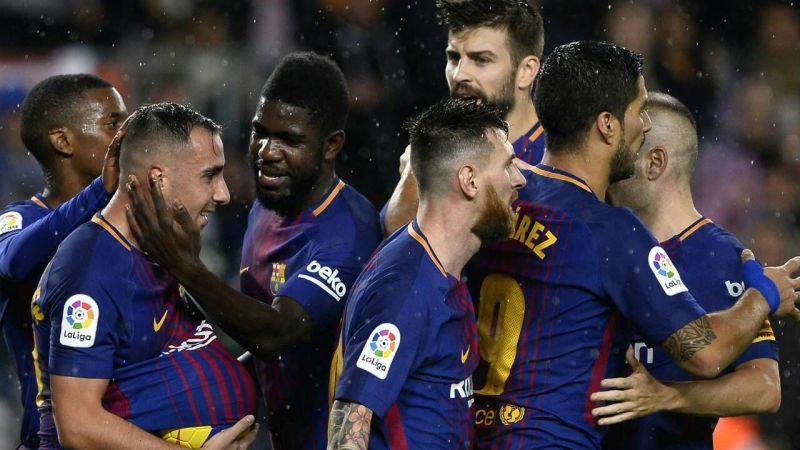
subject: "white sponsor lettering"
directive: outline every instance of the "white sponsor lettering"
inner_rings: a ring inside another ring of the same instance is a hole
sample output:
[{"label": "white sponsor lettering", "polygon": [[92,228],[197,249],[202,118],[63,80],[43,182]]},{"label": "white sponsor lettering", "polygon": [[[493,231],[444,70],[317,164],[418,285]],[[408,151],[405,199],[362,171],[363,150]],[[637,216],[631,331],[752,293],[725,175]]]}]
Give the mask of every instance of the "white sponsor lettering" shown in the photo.
[{"label": "white sponsor lettering", "polygon": [[730,296],[736,298],[742,295],[745,290],[744,282],[735,282],[726,280],[725,285]]},{"label": "white sponsor lettering", "polygon": [[59,337],[59,343],[65,346],[77,348],[89,348],[93,346],[95,339],[100,312],[97,304],[90,296],[83,294],[77,294],[68,298],[64,305],[62,314],[61,329]]},{"label": "white sponsor lettering", "polygon": [[634,352],[635,356],[638,361],[642,362],[643,360],[641,353],[642,350],[646,350],[644,362],[647,364],[652,364],[654,357],[654,353],[653,349],[648,347],[644,342],[636,342],[634,345]]},{"label": "white sponsor lettering", "polygon": [[0,235],[13,231],[22,229],[23,220],[21,214],[14,211],[10,211],[0,216]]},{"label": "white sponsor lettering", "polygon": [[347,287],[338,276],[338,269],[332,269],[329,267],[321,265],[318,261],[314,260],[306,266],[306,271],[319,277],[303,274],[298,275],[298,277],[314,283],[339,302],[346,293]]},{"label": "white sponsor lettering", "polygon": [[360,355],[357,361],[357,367],[360,368],[381,379],[385,379],[400,345],[401,336],[399,330],[394,324],[388,323],[383,323],[374,328],[367,339]]},{"label": "white sponsor lettering", "polygon": [[450,386],[450,399],[461,398],[468,399],[468,407],[471,407],[474,401],[473,394],[474,392],[473,387],[473,383],[471,377],[469,377],[464,380],[457,383],[452,383]]},{"label": "white sponsor lettering", "polygon": [[194,336],[184,341],[178,345],[169,345],[167,351],[162,352],[162,355],[167,355],[174,352],[189,351],[196,350],[206,346],[213,342],[217,338],[213,331],[213,327],[204,320],[197,326]]},{"label": "white sponsor lettering", "polygon": [[672,296],[682,292],[687,292],[688,288],[683,283],[677,270],[665,251],[660,246],[655,246],[650,250],[647,263],[663,290],[668,296]]}]

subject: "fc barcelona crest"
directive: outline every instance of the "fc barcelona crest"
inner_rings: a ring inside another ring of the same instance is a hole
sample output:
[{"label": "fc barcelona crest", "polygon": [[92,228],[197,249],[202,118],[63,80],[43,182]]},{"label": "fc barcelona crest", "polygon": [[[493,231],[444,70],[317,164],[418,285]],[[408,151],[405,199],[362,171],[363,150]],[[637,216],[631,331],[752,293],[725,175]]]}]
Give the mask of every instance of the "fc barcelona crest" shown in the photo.
[{"label": "fc barcelona crest", "polygon": [[285,263],[277,262],[273,262],[272,265],[272,270],[270,280],[270,291],[273,295],[277,295],[280,289],[282,288],[286,281],[285,275],[286,265]]}]

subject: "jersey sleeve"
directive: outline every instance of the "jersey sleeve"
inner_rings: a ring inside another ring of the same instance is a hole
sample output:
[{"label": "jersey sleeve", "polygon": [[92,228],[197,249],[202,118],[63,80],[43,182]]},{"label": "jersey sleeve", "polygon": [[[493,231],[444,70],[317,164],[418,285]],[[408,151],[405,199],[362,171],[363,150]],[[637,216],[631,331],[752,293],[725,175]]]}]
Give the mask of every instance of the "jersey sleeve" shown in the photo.
[{"label": "jersey sleeve", "polygon": [[356,302],[352,316],[346,323],[343,331],[344,347],[344,363],[334,396],[336,400],[360,403],[370,409],[379,417],[383,417],[397,398],[408,377],[426,359],[425,349],[431,346],[429,333],[431,324],[424,290],[416,286],[390,282],[383,287],[371,285],[370,292]]},{"label": "jersey sleeve", "polygon": [[368,259],[374,247],[358,241],[355,235],[351,238],[333,235],[326,239],[316,239],[304,264],[292,273],[278,292],[279,296],[290,297],[304,308],[316,327],[325,328],[337,322],[340,318],[349,292],[355,280]]},{"label": "jersey sleeve", "polygon": [[[50,321],[49,351],[48,370],[53,374],[83,378],[94,378],[111,379],[113,372],[114,354],[119,342],[118,335],[126,331],[120,324],[121,315],[117,302],[126,294],[121,286],[110,286],[101,274],[90,274],[79,281],[68,281],[62,286],[46,287],[43,296],[52,296],[44,300],[47,307],[47,316]],[[51,271],[48,278],[58,284],[63,276],[56,272]]]},{"label": "jersey sleeve", "polygon": [[613,208],[614,217],[609,222],[614,225],[597,233],[599,261],[604,288],[615,305],[627,319],[633,323],[650,347],[659,344],[685,325],[706,314],[689,292],[680,275],[667,254],[642,223],[626,209]]},{"label": "jersey sleeve", "polygon": [[42,217],[38,217],[13,210],[6,210],[0,217],[0,276],[17,280],[26,280],[43,268],[53,255],[59,244],[77,227],[88,220],[107,203],[110,197],[103,186],[101,178],[98,177],[87,187],[74,197]]}]

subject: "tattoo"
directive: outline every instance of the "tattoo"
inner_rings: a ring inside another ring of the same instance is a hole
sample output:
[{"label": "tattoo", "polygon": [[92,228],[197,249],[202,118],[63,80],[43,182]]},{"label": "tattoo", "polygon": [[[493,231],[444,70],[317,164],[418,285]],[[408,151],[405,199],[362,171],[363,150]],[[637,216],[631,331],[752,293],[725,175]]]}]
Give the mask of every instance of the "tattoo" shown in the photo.
[{"label": "tattoo", "polygon": [[372,414],[370,409],[362,405],[355,403],[341,402],[337,400],[334,404],[330,414],[330,421],[328,433],[328,450],[363,450],[367,449],[369,438]]},{"label": "tattoo", "polygon": [[707,317],[703,316],[686,325],[676,332],[665,341],[663,347],[667,352],[675,361],[680,362],[688,360],[696,353],[711,344],[717,337],[713,330]]}]

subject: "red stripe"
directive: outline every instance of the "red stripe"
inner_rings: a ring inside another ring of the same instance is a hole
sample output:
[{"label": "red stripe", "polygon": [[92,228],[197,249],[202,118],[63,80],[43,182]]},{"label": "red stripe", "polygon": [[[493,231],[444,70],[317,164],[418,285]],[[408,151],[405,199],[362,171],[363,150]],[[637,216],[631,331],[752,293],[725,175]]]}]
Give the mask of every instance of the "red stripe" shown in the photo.
[{"label": "red stripe", "polygon": [[169,400],[172,405],[173,413],[179,417],[179,423],[184,424],[186,421],[182,414],[186,408],[179,408],[175,401],[172,393],[170,389],[170,385],[169,381],[165,375],[165,369],[166,369],[167,373],[171,373],[168,368],[166,368],[162,368],[163,364],[162,363],[165,358],[159,357],[156,362],[156,370],[160,376],[166,391],[167,391],[166,396]]},{"label": "red stripe", "polygon": [[190,349],[183,351],[186,360],[195,370],[200,381],[200,385],[206,402],[207,410],[210,415],[210,423],[221,423],[216,406],[213,395],[209,388],[209,384],[204,371],[201,365]]},{"label": "red stripe", "polygon": [[167,356],[171,361],[177,372],[183,386],[183,391],[185,394],[194,417],[195,423],[202,424],[203,422],[196,405],[193,395],[191,395],[192,390],[190,388],[182,368],[176,359],[176,355],[172,354]]},{"label": "red stripe", "polygon": [[224,363],[227,368],[224,373],[233,374],[236,379],[224,380],[230,381],[235,397],[235,401],[239,408],[234,412],[235,420],[251,411],[250,396],[243,392],[242,387],[248,388],[249,384],[246,380],[242,379],[242,372],[244,369],[238,361],[234,361],[230,354],[222,345],[212,347],[212,352],[216,353],[218,359]]},{"label": "red stripe", "polygon": [[592,415],[591,410],[597,405],[590,398],[591,393],[600,390],[600,382],[605,376],[610,354],[614,334],[619,317],[619,314],[615,309],[607,324],[599,354],[592,369],[590,382],[586,395],[584,417],[588,424],[595,426],[597,422],[597,418]]},{"label": "red stripe", "polygon": [[408,444],[398,405],[395,404],[387,411],[385,421],[387,428],[389,444],[389,448],[393,450],[408,450]]},{"label": "red stripe", "polygon": [[216,360],[225,361],[225,355],[219,355],[215,357],[210,353],[214,350],[215,344],[219,343],[219,338],[207,346],[209,352],[203,352],[204,348],[198,349],[198,357],[202,358],[211,368],[212,375],[216,382],[216,385],[222,401],[225,421],[238,419],[233,413],[231,406],[232,401],[225,378],[220,370]]}]

